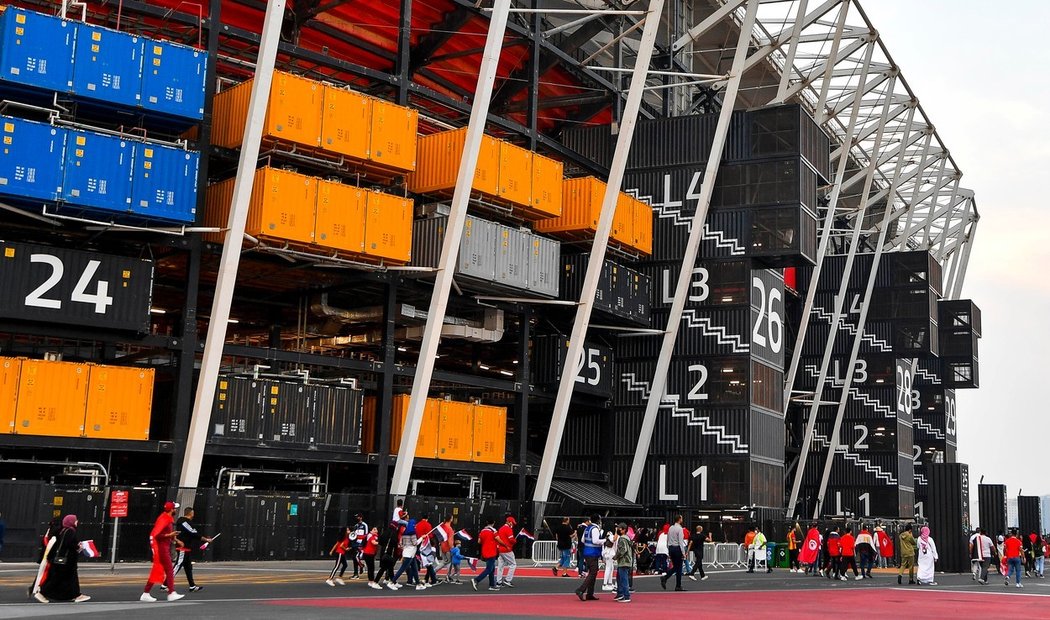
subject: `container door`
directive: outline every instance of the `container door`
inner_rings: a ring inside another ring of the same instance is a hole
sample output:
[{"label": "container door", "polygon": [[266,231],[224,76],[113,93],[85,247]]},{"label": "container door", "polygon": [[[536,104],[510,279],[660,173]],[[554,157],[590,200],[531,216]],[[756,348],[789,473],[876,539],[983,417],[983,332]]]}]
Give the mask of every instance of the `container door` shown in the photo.
[{"label": "container door", "polygon": [[532,164],[533,156],[532,152],[505,141],[500,141],[499,184],[499,197],[519,207],[530,208],[532,201]]},{"label": "container door", "polygon": [[3,116],[0,120],[2,124],[2,147],[0,151],[0,192],[15,197],[35,198],[50,201],[57,200],[61,194],[62,170],[67,130],[45,124]]},{"label": "container door", "polygon": [[85,432],[86,437],[113,439],[148,440],[149,433],[155,369],[132,368],[92,365],[89,372]]},{"label": "container door", "polygon": [[34,360],[24,360],[20,375],[16,416],[16,432],[20,434],[71,437],[80,437],[84,434],[85,405],[87,392],[88,370],[87,364]]},{"label": "container door", "polygon": [[357,187],[321,180],[318,187],[314,241],[316,245],[358,254],[364,253],[365,243],[365,222],[367,207],[367,191]]},{"label": "container door", "polygon": [[192,224],[195,218],[197,195],[197,179],[200,153],[148,143],[135,143],[134,148],[131,212],[153,218]]},{"label": "container door", "polygon": [[0,433],[10,433],[16,431],[15,422],[15,414],[17,399],[19,376],[23,360],[16,358],[0,358]]},{"label": "container door", "polygon": [[281,141],[317,148],[321,143],[321,126],[323,110],[323,91],[321,83],[279,71],[274,73],[267,116],[268,120],[268,130],[267,135]]},{"label": "container door", "polygon": [[321,148],[328,151],[349,156],[356,159],[365,160],[369,159],[370,149],[373,99],[363,94],[325,84],[323,94],[323,103],[324,107],[321,132]]},{"label": "container door", "polygon": [[140,103],[146,110],[198,121],[203,118],[204,110],[207,53],[190,47],[162,41],[147,41],[144,47],[144,54]]},{"label": "container door", "polygon": [[542,218],[561,216],[562,208],[562,198],[563,164],[558,161],[533,153],[532,164],[532,171],[531,210],[536,216]]},{"label": "container door", "polygon": [[14,83],[49,91],[68,92],[72,89],[73,67],[71,60],[73,56],[76,26],[74,22],[43,14],[8,6],[0,19],[2,38],[0,45],[0,79]]},{"label": "container door", "polygon": [[126,212],[130,210],[133,147],[129,141],[114,136],[78,131],[71,131],[68,138],[64,168],[63,199],[71,205],[92,208],[112,212]]},{"label": "container door", "polygon": [[369,157],[373,162],[397,171],[410,172],[416,170],[416,160],[418,115],[418,111],[373,98]]},{"label": "container door", "polygon": [[291,172],[270,168],[262,168],[257,172],[256,181],[253,190],[249,221],[254,224],[253,229],[261,236],[307,244],[313,241],[318,180],[314,178]]},{"label": "container door", "polygon": [[73,66],[73,92],[78,96],[130,107],[138,106],[141,96],[142,62],[144,48],[142,39],[123,32],[82,23],[77,25],[76,45]]},{"label": "container door", "polygon": [[472,404],[453,401],[441,401],[439,407],[438,450],[437,458],[446,460],[471,461],[474,411]]},{"label": "container door", "polygon": [[411,257],[412,213],[412,200],[370,190],[367,196],[367,210],[365,224],[365,254],[400,264],[407,263]]}]

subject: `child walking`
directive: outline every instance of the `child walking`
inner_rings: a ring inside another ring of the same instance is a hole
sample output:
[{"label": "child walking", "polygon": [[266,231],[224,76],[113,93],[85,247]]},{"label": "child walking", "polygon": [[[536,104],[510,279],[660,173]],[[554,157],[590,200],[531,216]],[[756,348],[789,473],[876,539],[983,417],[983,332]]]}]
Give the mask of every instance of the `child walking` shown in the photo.
[{"label": "child walking", "polygon": [[459,579],[460,571],[460,566],[463,559],[462,553],[460,547],[461,541],[456,538],[450,551],[450,560],[446,579],[450,583],[457,584],[461,583]]},{"label": "child walking", "polygon": [[330,551],[330,555],[336,555],[336,561],[329,578],[324,582],[329,586],[346,585],[342,578],[348,566],[346,555],[350,546],[351,527],[346,527],[343,532],[341,538],[335,543]]}]

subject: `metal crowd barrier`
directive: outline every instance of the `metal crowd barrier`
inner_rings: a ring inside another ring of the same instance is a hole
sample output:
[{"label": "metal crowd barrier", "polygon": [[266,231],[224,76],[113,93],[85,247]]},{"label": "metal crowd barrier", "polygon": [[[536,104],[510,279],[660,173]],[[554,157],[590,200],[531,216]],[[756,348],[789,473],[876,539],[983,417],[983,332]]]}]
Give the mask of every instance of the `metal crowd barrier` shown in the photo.
[{"label": "metal crowd barrier", "polygon": [[560,555],[557,546],[557,540],[535,540],[532,545],[532,559],[535,565],[547,564],[554,565],[558,563]]},{"label": "metal crowd barrier", "polygon": [[720,568],[733,567],[738,567],[742,565],[740,553],[741,545],[730,543],[721,543],[715,545],[713,565]]},{"label": "metal crowd barrier", "polygon": [[722,567],[718,563],[716,557],[717,549],[716,551],[717,545],[714,543],[704,543],[704,564],[713,568],[718,568]]}]

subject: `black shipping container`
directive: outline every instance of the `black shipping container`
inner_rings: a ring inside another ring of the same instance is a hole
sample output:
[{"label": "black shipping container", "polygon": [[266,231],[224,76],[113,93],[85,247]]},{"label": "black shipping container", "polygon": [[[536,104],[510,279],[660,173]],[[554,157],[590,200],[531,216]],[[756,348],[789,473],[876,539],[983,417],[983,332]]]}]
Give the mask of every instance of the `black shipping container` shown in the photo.
[{"label": "black shipping container", "polygon": [[1008,525],[1007,490],[1006,485],[992,484],[978,484],[978,492],[979,526],[983,528],[988,535],[994,539],[998,535],[1006,533]]},{"label": "black shipping container", "polygon": [[978,337],[982,336],[982,329],[981,310],[970,300],[940,300],[938,304],[939,325],[944,329],[954,330],[967,329]]},{"label": "black shipping container", "polygon": [[[614,387],[613,350],[607,346],[591,342],[584,342],[582,365],[577,363],[578,372],[576,378],[574,392],[605,397],[613,396]],[[534,381],[540,385],[555,385],[560,381],[566,358],[569,341],[568,337],[561,335],[538,335],[533,340],[532,346]]]},{"label": "black shipping container", "polygon": [[[846,485],[829,485],[826,491],[822,511],[822,516],[842,515],[848,512],[858,517],[912,518],[911,505],[913,494],[909,491],[894,487],[885,486],[874,488],[862,488]],[[804,504],[812,505],[815,501],[817,488],[809,487],[802,490],[803,500],[810,500]],[[811,507],[807,514],[811,513]]]},{"label": "black shipping container", "polygon": [[748,158],[756,159],[797,154],[804,158],[825,181],[831,181],[831,140],[815,121],[797,103],[756,109],[748,113],[750,139],[749,144]]},{"label": "black shipping container", "polygon": [[[677,507],[730,507],[736,509],[751,503],[751,461],[746,457],[718,457],[698,456],[686,458],[679,456],[650,455],[645,464],[637,501],[644,505],[663,505]],[[611,487],[615,493],[625,490],[632,462],[630,458],[614,458],[610,475]]]},{"label": "black shipping container", "polygon": [[977,359],[972,357],[951,357],[945,356],[940,359],[942,370],[942,381],[945,386],[960,389],[979,387],[979,364]]},{"label": "black shipping container", "polygon": [[749,374],[751,358],[746,355],[711,357],[683,356],[673,356],[668,370],[666,392],[667,399],[676,401],[681,407],[722,407],[736,405],[743,406],[749,404]]},{"label": "black shipping container", "polygon": [[[633,324],[647,326],[650,320],[649,300],[651,287],[647,276],[610,260],[606,259],[603,264],[595,295],[594,310],[616,319]],[[582,290],[590,254],[580,254],[563,257],[562,285],[560,289],[560,298],[571,301],[579,301]]]},{"label": "black shipping container", "polygon": [[648,359],[625,361],[617,361],[615,368],[615,378],[614,411],[619,411],[622,407],[645,406],[650,392],[656,363],[655,359]]},{"label": "black shipping container", "polygon": [[[677,357],[740,355],[750,355],[750,308],[746,307],[712,308],[686,309],[683,314],[673,354]],[[659,355],[662,339],[657,336],[619,336],[616,348],[618,359],[655,359]],[[668,312],[664,311],[653,312],[652,328],[663,329],[667,327]]]},{"label": "black shipping container", "polygon": [[1023,537],[1034,532],[1041,533],[1041,525],[1042,521],[1040,497],[1036,496],[1023,496],[1019,495],[1017,498],[1018,514],[1018,522],[1019,532]]},{"label": "black shipping container", "polygon": [[802,206],[816,212],[819,203],[818,190],[820,182],[816,173],[799,158],[795,157],[774,160],[752,161],[734,164],[721,164],[712,193],[711,208],[794,206]]},{"label": "black shipping container", "polygon": [[704,455],[750,455],[749,434],[749,412],[746,408],[736,409],[714,409],[702,407],[693,407],[679,403],[662,406],[658,414],[650,448],[650,453],[668,456],[693,457]]},{"label": "black shipping container", "polygon": [[[938,556],[938,570],[960,573],[968,571],[970,567],[967,543],[971,532],[969,509],[969,488],[968,465],[960,463],[932,463],[926,467],[929,483],[924,507],[931,531],[931,537],[936,541]],[[924,553],[919,540],[919,554]]]},{"label": "black shipping container", "polygon": [[750,504],[754,506],[779,506],[783,503],[785,495],[784,488],[784,467],[782,462],[772,463],[756,460],[751,460],[750,465],[751,482],[750,497]]},{"label": "black shipping container", "polygon": [[244,440],[261,443],[264,435],[263,412],[265,392],[263,380],[240,376],[220,375],[217,384],[217,389],[212,412],[212,435],[223,439]]},{"label": "black shipping container", "polygon": [[313,434],[315,423],[311,403],[316,386],[308,386],[301,382],[280,380],[263,381],[264,394],[264,441],[276,444],[306,446],[312,444],[314,440]]},{"label": "black shipping container", "polygon": [[783,462],[785,449],[785,425],[782,417],[772,415],[756,409],[750,409],[750,454]]},{"label": "black shipping container", "polygon": [[313,402],[314,418],[316,422],[315,432],[316,444],[338,446],[344,451],[361,452],[361,442],[363,402],[363,392],[357,388],[342,384],[326,384],[313,387]]},{"label": "black shipping container", "polygon": [[601,425],[603,412],[592,411],[578,412],[572,411],[568,416],[558,457],[590,457],[596,460],[603,453],[602,446]]}]

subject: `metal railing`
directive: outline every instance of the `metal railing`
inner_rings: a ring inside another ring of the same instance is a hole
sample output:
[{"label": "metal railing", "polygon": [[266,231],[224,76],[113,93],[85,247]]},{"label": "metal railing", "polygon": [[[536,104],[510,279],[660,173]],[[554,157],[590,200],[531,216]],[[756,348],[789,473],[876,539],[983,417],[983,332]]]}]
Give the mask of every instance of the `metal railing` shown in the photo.
[{"label": "metal railing", "polygon": [[743,546],[732,543],[720,543],[714,545],[714,566],[721,568],[732,567],[742,567],[744,564],[741,557],[746,558],[746,555],[742,556],[741,553]]},{"label": "metal railing", "polygon": [[553,540],[537,540],[532,542],[532,559],[535,565],[555,565],[559,562],[560,554],[557,545],[557,541]]}]

